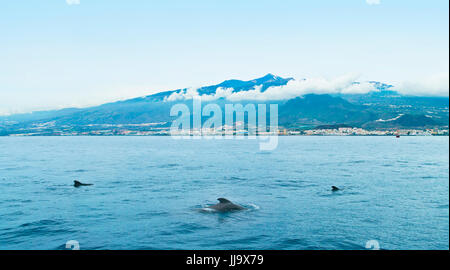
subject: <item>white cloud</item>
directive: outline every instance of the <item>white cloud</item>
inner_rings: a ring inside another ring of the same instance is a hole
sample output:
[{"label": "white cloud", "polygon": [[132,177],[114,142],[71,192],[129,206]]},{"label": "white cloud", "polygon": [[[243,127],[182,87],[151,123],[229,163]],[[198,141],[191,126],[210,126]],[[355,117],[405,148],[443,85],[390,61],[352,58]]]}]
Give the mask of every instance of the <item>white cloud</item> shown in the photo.
[{"label": "white cloud", "polygon": [[202,100],[207,101],[220,99],[218,98],[227,98],[227,97],[232,95],[232,92],[235,90],[232,88],[222,88],[220,87],[216,89],[216,93],[213,95],[201,95]]},{"label": "white cloud", "polygon": [[449,96],[449,72],[447,71],[430,76],[411,81],[407,81],[399,84],[397,91],[403,94],[411,95],[424,96]]},{"label": "white cloud", "polygon": [[209,95],[199,95],[198,88],[190,88],[184,91],[177,93],[172,93],[165,101],[172,101],[197,98],[200,97],[205,101],[216,100],[220,98],[225,98],[230,101],[251,100],[258,100],[262,101],[269,100],[286,100],[312,93],[317,94],[329,94],[333,93],[354,94],[359,94],[366,93],[377,90],[373,84],[367,82],[359,83],[355,83],[359,76],[355,74],[348,74],[331,79],[321,78],[315,78],[299,80],[291,80],[285,86],[270,87],[263,92],[261,85],[247,91],[233,92],[233,88],[218,88],[215,94]]},{"label": "white cloud", "polygon": [[246,100],[285,100],[301,96],[307,94],[322,94],[343,93],[347,94],[356,93],[365,93],[378,90],[371,83],[363,83],[357,84],[353,83],[358,79],[359,76],[355,74],[348,74],[331,79],[321,78],[314,78],[299,80],[290,80],[287,85],[268,88],[265,92],[261,92],[261,87],[258,87],[252,90],[233,93],[226,98],[231,101]]},{"label": "white cloud", "polygon": [[165,101],[175,101],[180,100],[191,99],[195,97],[199,96],[197,89],[199,88],[187,88],[187,89],[172,93],[169,97],[165,98]]},{"label": "white cloud", "polygon": [[80,0],[66,0],[66,3],[69,5],[79,5],[80,4]]},{"label": "white cloud", "polygon": [[369,5],[379,5],[381,2],[381,0],[366,0],[366,3]]},{"label": "white cloud", "polygon": [[[262,92],[262,85],[257,86],[250,90],[235,92],[233,88],[217,88],[215,93],[210,95],[200,95],[197,88],[189,88],[183,91],[171,94],[165,101],[187,100],[200,97],[204,101],[210,101],[224,98],[230,101],[235,102],[246,100],[262,101],[273,100],[287,100],[309,94],[363,94],[380,90],[372,83],[368,82],[357,82],[360,75],[351,73],[330,79],[321,77],[298,80],[291,80],[286,85],[273,87],[267,89]],[[427,96],[448,96],[449,86],[449,72],[444,72],[420,80],[398,83],[394,90],[406,95]]]}]

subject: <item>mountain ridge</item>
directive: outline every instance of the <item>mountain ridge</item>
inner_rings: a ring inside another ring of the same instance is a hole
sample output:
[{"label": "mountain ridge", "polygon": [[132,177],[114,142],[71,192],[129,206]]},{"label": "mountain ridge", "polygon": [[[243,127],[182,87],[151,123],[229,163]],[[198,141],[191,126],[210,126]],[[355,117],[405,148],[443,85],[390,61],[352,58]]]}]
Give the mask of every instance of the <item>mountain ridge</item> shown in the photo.
[{"label": "mountain ridge", "polygon": [[[276,103],[279,107],[279,124],[285,127],[294,128],[305,126],[343,124],[374,129],[412,127],[424,128],[448,126],[448,98],[412,97],[402,95],[392,89],[392,85],[374,81],[368,81],[378,90],[364,94],[306,94],[299,97],[278,101],[260,101],[256,103]],[[187,88],[183,88],[120,101],[112,102],[86,108],[68,108],[59,110],[35,112],[30,114],[24,114],[0,117],[0,129],[5,133],[29,129],[52,121],[55,127],[71,127],[75,129],[86,126],[104,124],[119,125],[153,123],[169,123],[175,119],[170,116],[170,108],[175,102],[166,100],[171,94],[187,92]],[[294,78],[283,78],[270,73],[262,77],[247,81],[237,80],[226,80],[218,84],[201,87],[196,90],[199,95],[211,95],[216,93],[219,88],[231,88],[233,93],[252,90],[259,86],[262,93],[271,87],[283,86],[289,83]],[[375,122],[379,119],[391,119],[400,114],[409,116],[398,121],[388,122]],[[223,108],[224,104],[233,102],[220,98],[214,101]],[[177,103],[184,103],[190,106],[191,100],[176,100]],[[245,103],[250,101],[241,101]]]}]

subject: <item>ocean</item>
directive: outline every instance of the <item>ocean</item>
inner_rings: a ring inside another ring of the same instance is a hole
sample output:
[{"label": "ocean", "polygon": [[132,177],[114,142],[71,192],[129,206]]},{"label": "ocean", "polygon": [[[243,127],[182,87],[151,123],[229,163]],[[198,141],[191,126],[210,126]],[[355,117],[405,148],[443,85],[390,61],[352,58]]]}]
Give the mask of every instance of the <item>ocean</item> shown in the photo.
[{"label": "ocean", "polygon": [[[272,151],[260,151],[258,141],[244,138],[240,140],[194,139],[176,140],[170,137],[0,137],[0,249],[66,249],[66,241],[75,240],[81,249],[282,249],[290,250],[319,249],[366,249],[366,243],[377,243],[381,249],[449,249],[449,137],[349,137],[291,136],[279,138],[278,147]],[[240,212],[220,213],[200,211],[204,207],[216,203],[221,196],[248,209]],[[74,188],[73,180],[94,185]],[[340,190],[332,193],[331,186],[338,186]]]}]

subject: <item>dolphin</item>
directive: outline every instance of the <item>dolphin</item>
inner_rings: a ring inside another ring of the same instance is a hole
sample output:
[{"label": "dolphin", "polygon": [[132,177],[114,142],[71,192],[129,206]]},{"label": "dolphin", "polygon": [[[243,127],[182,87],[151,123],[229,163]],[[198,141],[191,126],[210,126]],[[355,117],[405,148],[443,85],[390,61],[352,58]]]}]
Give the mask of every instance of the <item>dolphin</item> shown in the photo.
[{"label": "dolphin", "polygon": [[333,186],[331,187],[332,191],[338,191],[341,189],[337,188],[339,187]]},{"label": "dolphin", "polygon": [[94,184],[88,184],[82,183],[76,180],[74,180],[74,187],[85,186],[90,186]]},{"label": "dolphin", "polygon": [[213,209],[220,212],[226,212],[233,211],[244,210],[245,208],[241,206],[235,204],[228,200],[224,198],[218,198],[219,203],[208,207],[209,208]]}]

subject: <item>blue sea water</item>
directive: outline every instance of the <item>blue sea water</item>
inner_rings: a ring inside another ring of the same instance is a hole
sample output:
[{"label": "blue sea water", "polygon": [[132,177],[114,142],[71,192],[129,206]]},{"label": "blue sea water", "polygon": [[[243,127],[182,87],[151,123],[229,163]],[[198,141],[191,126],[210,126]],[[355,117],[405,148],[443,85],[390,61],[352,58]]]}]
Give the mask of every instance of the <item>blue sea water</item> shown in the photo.
[{"label": "blue sea water", "polygon": [[[81,249],[364,249],[367,241],[376,239],[382,249],[449,249],[449,137],[297,137],[280,137],[277,149],[273,151],[259,151],[258,140],[176,140],[166,137],[0,137],[0,249],[65,249],[66,241],[77,240]],[[246,211],[222,214],[200,212],[201,208],[214,203],[220,196],[247,207]],[[77,188],[72,185],[75,179],[95,185]],[[331,185],[341,187],[339,192],[331,192]]]}]

